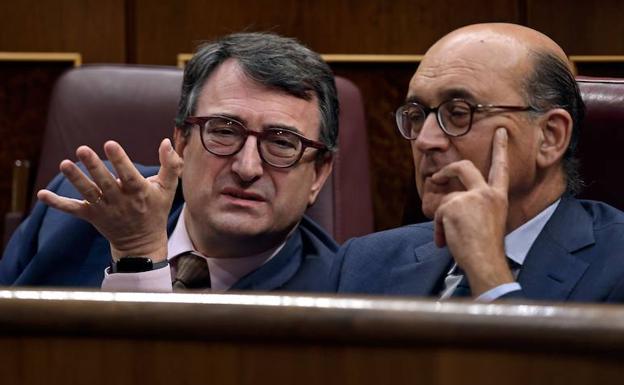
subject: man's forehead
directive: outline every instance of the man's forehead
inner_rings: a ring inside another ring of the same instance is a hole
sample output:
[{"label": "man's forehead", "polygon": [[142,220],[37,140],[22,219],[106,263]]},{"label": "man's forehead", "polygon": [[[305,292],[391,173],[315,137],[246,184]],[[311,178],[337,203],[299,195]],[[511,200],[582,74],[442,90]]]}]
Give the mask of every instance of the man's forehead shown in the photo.
[{"label": "man's forehead", "polygon": [[266,85],[254,79],[245,72],[237,60],[229,59],[217,67],[204,83],[197,100],[195,114],[203,116],[218,115],[228,117],[256,130],[268,127],[281,127],[296,131],[308,137],[317,138],[321,119],[316,93],[311,93],[308,100],[290,94],[284,90]]},{"label": "man's forehead", "polygon": [[445,99],[457,97],[469,99],[473,97],[486,96],[491,91],[501,88],[517,87],[530,68],[527,49],[511,47],[501,40],[483,41],[473,39],[471,40],[457,40],[448,44],[435,46],[427,52],[410,83],[408,98],[422,94],[432,98]]}]

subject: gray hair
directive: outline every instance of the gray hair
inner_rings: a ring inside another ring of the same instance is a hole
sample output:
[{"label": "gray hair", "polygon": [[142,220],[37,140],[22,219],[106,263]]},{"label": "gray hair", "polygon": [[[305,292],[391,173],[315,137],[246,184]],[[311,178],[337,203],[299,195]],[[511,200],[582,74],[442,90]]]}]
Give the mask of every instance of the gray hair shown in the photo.
[{"label": "gray hair", "polygon": [[228,59],[235,59],[249,78],[268,88],[279,90],[301,99],[310,100],[316,95],[320,114],[320,139],[331,151],[337,147],[339,108],[336,87],[332,71],[319,55],[292,38],[283,37],[270,33],[235,33],[205,44],[201,45],[191,60],[187,63],[184,73],[181,96],[175,121],[177,127],[183,129],[185,136],[190,129],[184,120],[195,113],[199,96],[206,80],[218,66]]},{"label": "gray hair", "polygon": [[566,178],[566,192],[572,195],[578,194],[582,189],[584,185],[579,172],[579,161],[575,155],[580,135],[580,126],[585,114],[585,106],[577,83],[567,63],[551,52],[532,52],[533,60],[533,68],[532,72],[525,81],[524,86],[529,106],[539,111],[545,111],[552,108],[564,108],[572,117],[573,125],[570,143],[563,157],[563,167]]}]

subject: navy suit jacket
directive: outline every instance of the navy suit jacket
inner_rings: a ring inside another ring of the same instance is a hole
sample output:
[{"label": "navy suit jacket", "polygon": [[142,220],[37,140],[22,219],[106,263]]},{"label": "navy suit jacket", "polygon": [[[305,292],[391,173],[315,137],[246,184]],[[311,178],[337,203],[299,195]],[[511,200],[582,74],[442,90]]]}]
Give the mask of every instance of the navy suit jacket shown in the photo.
[{"label": "navy suit jacket", "polygon": [[[20,226],[12,237],[0,262],[0,285],[45,286],[99,287],[104,277],[104,269],[110,264],[111,258],[109,243],[95,228],[86,222],[38,202],[29,217]],[[263,290],[316,291],[326,289],[326,281],[336,251],[338,247],[332,238],[310,219],[304,217],[279,253],[269,261],[237,282],[231,290]],[[64,196],[82,199],[79,194],[67,179],[60,174],[49,184],[48,189]],[[183,200],[182,195],[178,190],[169,219],[168,230],[171,234],[182,209]],[[159,168],[136,165],[140,172],[146,176],[155,174]]]},{"label": "navy suit jacket", "polygon": [[[531,248],[519,273],[518,280],[523,290],[509,296],[528,299],[558,301],[603,302],[624,302],[624,213],[603,203],[577,200],[565,196]],[[340,250],[331,277],[333,289],[345,293],[389,294],[424,296],[438,296],[443,286],[443,280],[452,264],[452,257],[447,248],[438,248],[433,241],[433,227],[431,222],[404,227],[350,240]]]}]

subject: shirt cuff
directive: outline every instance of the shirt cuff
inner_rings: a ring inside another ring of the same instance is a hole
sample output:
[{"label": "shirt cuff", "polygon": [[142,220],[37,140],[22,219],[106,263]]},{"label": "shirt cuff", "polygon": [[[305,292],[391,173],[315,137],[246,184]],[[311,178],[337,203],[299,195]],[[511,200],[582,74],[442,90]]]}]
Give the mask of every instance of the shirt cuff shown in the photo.
[{"label": "shirt cuff", "polygon": [[109,274],[109,268],[105,268],[105,276],[101,286],[102,291],[125,291],[148,292],[172,292],[172,288],[171,269],[167,266],[158,269],[144,272],[134,273],[121,273]]},{"label": "shirt cuff", "polygon": [[475,301],[484,302],[491,302],[495,300],[500,298],[505,295],[512,292],[522,290],[522,288],[519,283],[515,282],[510,283],[506,283],[498,286],[485,292],[476,298]]}]

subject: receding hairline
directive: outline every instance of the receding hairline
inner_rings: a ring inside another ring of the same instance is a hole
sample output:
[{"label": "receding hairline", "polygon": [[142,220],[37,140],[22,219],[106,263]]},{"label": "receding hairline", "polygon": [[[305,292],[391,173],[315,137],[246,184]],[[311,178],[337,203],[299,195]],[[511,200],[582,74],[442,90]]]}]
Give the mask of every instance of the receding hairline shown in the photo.
[{"label": "receding hairline", "polygon": [[542,32],[520,25],[508,23],[482,23],[465,26],[452,31],[445,35],[432,45],[422,60],[426,60],[428,53],[436,51],[453,42],[464,41],[486,41],[491,39],[495,39],[499,41],[506,40],[516,45],[521,46],[528,52],[540,52],[549,53],[557,57],[566,63],[571,71],[573,67],[563,49],[553,40]]}]

